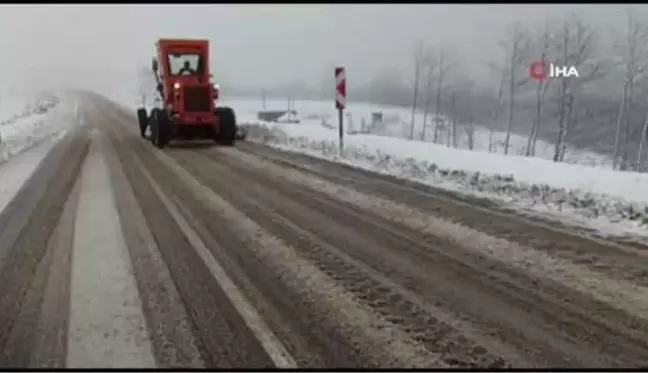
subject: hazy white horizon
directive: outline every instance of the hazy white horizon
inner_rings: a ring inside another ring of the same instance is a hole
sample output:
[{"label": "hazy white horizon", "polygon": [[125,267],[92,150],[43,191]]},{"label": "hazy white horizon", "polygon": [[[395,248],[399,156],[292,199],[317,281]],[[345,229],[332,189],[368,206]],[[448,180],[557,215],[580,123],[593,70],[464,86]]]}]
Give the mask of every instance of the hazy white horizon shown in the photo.
[{"label": "hazy white horizon", "polygon": [[159,37],[205,37],[211,40],[213,73],[221,81],[249,87],[271,86],[298,82],[316,84],[332,77],[332,66],[338,64],[347,67],[347,78],[350,86],[367,81],[384,69],[394,68],[404,72],[411,70],[413,45],[420,39],[432,44],[453,46],[461,65],[472,77],[483,80],[489,73],[487,62],[499,59],[500,51],[497,42],[511,23],[518,22],[531,26],[539,25],[549,17],[559,17],[575,13],[602,26],[624,27],[626,8],[648,9],[648,5],[575,5],[559,4],[471,5],[467,4],[445,5],[430,4],[388,5],[319,4],[271,5],[226,4],[216,5],[31,5],[0,5],[0,41],[4,49],[0,78],[4,83],[4,89],[79,88],[102,90],[123,89],[125,85],[134,87],[138,68],[149,65],[154,52],[153,44]]}]

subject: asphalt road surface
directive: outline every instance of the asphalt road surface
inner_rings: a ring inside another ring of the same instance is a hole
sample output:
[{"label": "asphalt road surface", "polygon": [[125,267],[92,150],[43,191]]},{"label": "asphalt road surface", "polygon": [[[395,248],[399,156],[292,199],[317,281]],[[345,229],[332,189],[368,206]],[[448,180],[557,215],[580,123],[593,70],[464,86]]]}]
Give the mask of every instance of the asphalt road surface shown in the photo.
[{"label": "asphalt road surface", "polygon": [[172,146],[162,152],[138,136],[135,114],[100,96],[86,96],[80,105],[87,124],[67,136],[51,153],[0,217],[0,367],[136,368],[173,367],[267,368],[324,367],[458,367],[648,367],[648,260],[645,249],[593,239],[558,226],[508,214],[487,203],[294,154],[284,153],[257,144],[239,143],[234,149],[202,143]]}]

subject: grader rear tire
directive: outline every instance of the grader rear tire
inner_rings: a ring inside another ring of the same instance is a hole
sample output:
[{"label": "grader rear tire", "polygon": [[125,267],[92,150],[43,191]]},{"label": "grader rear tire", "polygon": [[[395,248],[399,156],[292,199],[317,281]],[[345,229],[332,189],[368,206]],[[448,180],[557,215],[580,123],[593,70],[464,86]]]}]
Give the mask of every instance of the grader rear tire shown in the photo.
[{"label": "grader rear tire", "polygon": [[219,118],[219,128],[218,141],[221,145],[228,146],[234,146],[236,141],[236,118],[233,109],[226,107],[219,107],[215,109],[215,113]]},{"label": "grader rear tire", "polygon": [[137,117],[139,126],[140,134],[142,138],[145,138],[145,133],[149,123],[148,124],[148,119],[146,111],[147,110],[143,108],[139,108],[137,111]]}]

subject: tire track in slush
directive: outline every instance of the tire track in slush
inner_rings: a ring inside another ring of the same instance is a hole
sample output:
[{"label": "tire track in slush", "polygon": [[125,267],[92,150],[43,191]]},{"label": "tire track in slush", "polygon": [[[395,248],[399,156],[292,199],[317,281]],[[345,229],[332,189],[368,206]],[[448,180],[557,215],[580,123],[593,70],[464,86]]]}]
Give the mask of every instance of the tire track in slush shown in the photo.
[{"label": "tire track in slush", "polygon": [[408,206],[374,196],[369,196],[356,190],[321,179],[310,177],[301,173],[269,163],[249,154],[239,153],[238,158],[250,167],[259,170],[266,170],[282,176],[295,183],[326,194],[331,197],[366,210],[373,211],[395,223],[404,223],[414,228],[456,243],[469,250],[478,251],[501,262],[513,265],[540,277],[554,279],[584,293],[593,295],[596,299],[626,311],[637,317],[648,319],[648,299],[639,296],[645,292],[644,288],[625,281],[610,282],[603,276],[584,266],[553,258],[549,255],[521,245],[488,235],[466,226],[440,219]]},{"label": "tire track in slush", "polygon": [[139,291],[141,297],[157,363],[160,368],[170,368],[179,367],[200,369],[205,367],[205,362],[201,355],[191,328],[191,321],[168,267],[164,261],[140,205],[128,180],[112,142],[107,128],[103,128],[104,134],[102,138],[104,153],[108,165],[113,192],[119,214],[124,237],[127,243]]},{"label": "tire track in slush", "polygon": [[336,284],[334,280],[297,254],[294,249],[267,232],[253,220],[249,218],[211,190],[200,183],[174,160],[163,152],[154,150],[156,157],[176,173],[202,202],[218,213],[230,229],[243,239],[249,249],[272,269],[285,271],[286,275],[296,278],[292,283],[301,284],[303,290],[311,293],[308,297],[315,297],[335,315],[337,322],[341,325],[359,341],[363,340],[370,345],[375,359],[388,359],[374,362],[378,366],[439,367],[446,366],[440,360],[438,354],[429,351],[412,339],[400,328],[367,309],[353,296]]},{"label": "tire track in slush", "polygon": [[[217,171],[210,168],[209,167],[214,164],[208,159],[206,158],[197,159],[193,159],[193,162],[199,162],[196,164],[200,164],[204,166],[199,168],[205,168],[204,172],[208,172],[205,170],[209,169],[211,174],[212,173],[216,173],[212,176],[217,179],[218,179],[218,175],[230,174],[226,171],[228,170],[222,171],[223,170]],[[349,274],[357,272],[345,265],[343,265],[331,274],[327,269],[327,274],[333,276],[337,281],[341,281],[344,280],[343,282],[347,280],[356,277],[352,276],[345,275],[341,277],[337,277],[336,273],[337,273],[341,272],[339,271],[346,272]],[[470,360],[471,359],[466,359],[466,357],[460,357],[459,360],[455,360],[455,363],[452,362],[452,358],[448,355],[448,361],[450,364],[459,364],[459,365],[463,364],[460,362],[466,362]],[[213,220],[219,221],[223,220],[220,218],[210,217],[206,215],[202,215],[201,217],[203,221],[210,222],[215,221]],[[224,185],[229,185],[227,181],[228,180],[231,179],[233,180],[229,183],[242,183],[240,182],[246,183],[243,181],[232,181],[236,179],[228,176],[228,179],[223,181]],[[217,232],[220,230],[218,228],[214,227],[212,223],[207,223],[209,227],[210,226],[209,230]],[[252,217],[259,222],[263,221],[263,225],[264,224],[268,223],[265,219],[259,220],[259,216],[255,215],[251,215]],[[387,314],[383,314],[383,316],[388,317],[386,318],[390,319],[395,315],[393,315],[388,312]],[[155,153],[161,157],[163,156],[162,153],[154,150]],[[170,149],[165,152],[165,153],[169,153],[173,154],[174,150]],[[392,289],[393,288],[393,284],[389,285],[385,285],[388,289]],[[155,166],[151,165],[150,167],[155,169],[159,169],[161,167],[159,166]],[[246,189],[241,191],[243,193],[249,193],[250,191]],[[368,283],[364,286],[375,287],[375,284],[369,285],[369,283]],[[420,320],[425,320],[428,318],[425,316],[420,316],[423,318]],[[364,299],[364,295],[360,293],[360,297]],[[435,351],[438,349],[436,347],[432,346]],[[379,285],[378,286],[378,287],[382,288],[385,286]],[[192,160],[188,160],[189,164],[191,164]],[[397,312],[400,317],[403,314]],[[475,363],[479,364],[481,364],[477,362],[477,359],[475,359]],[[277,234],[274,230],[272,233],[276,235]],[[301,246],[306,245],[311,245],[305,243]],[[240,206],[236,205],[236,208],[240,208]],[[166,177],[164,178],[170,180],[170,178]],[[267,259],[263,260],[267,263]],[[515,362],[515,359],[510,360]],[[215,184],[208,184],[213,186]],[[374,277],[377,275],[373,273]],[[184,166],[187,166],[186,162]],[[220,237],[223,237],[222,233]],[[296,241],[291,242],[294,244],[295,242]],[[454,351],[457,348],[453,348]],[[378,366],[382,366],[379,363]],[[339,265],[341,263],[338,263],[338,267]],[[253,181],[253,183],[255,182],[257,181]],[[248,213],[248,211],[245,212]],[[472,357],[475,358],[475,356]],[[221,161],[223,160],[222,158]],[[302,254],[301,252],[300,255]],[[458,354],[457,357],[459,356]]]},{"label": "tire track in slush", "polygon": [[[151,147],[133,135],[131,131],[118,131],[117,126],[111,126],[110,136],[121,164],[138,201],[164,260],[177,287],[183,303],[190,318],[191,331],[196,338],[197,346],[207,367],[230,368],[270,367],[274,365],[272,361],[229,300],[224,292],[196,251],[191,245],[169,211],[165,207],[150,183],[142,174],[137,153],[150,154]],[[160,165],[149,165],[147,170],[156,176],[160,171]]]},{"label": "tire track in slush", "polygon": [[[646,329],[641,327],[636,331],[632,330],[632,325],[636,325],[639,320],[635,319],[629,318],[622,313],[600,305],[587,312],[594,311],[594,316],[590,319],[584,311],[584,307],[589,310],[589,305],[591,304],[595,304],[591,299],[589,300],[582,295],[570,293],[579,296],[573,301],[580,302],[580,308],[572,306],[569,299],[560,299],[556,303],[554,299],[549,302],[549,306],[553,304],[563,310],[566,314],[561,313],[555,316],[560,321],[556,321],[566,326],[572,322],[576,323],[573,328],[568,329],[570,332],[567,340],[571,339],[571,343],[577,343],[582,350],[570,348],[566,350],[564,349],[558,349],[558,346],[554,345],[553,348],[564,352],[569,351],[566,356],[569,356],[573,358],[580,356],[585,359],[584,361],[588,361],[597,355],[594,349],[587,353],[586,351],[592,347],[599,348],[608,352],[609,354],[608,358],[618,355],[614,352],[617,351],[621,352],[619,356],[613,359],[623,366],[628,363],[632,364],[641,361],[645,361],[646,357],[645,351],[638,345],[636,343],[641,340],[641,331]],[[310,218],[310,215],[303,215],[305,218],[296,218],[291,209],[287,206],[293,203],[295,212],[303,208],[300,206],[309,206],[316,209],[315,211],[320,211],[336,221],[353,226],[353,221],[348,219],[344,219],[345,215],[339,215],[338,212],[342,212],[342,210],[348,210],[348,208],[336,207],[335,208],[336,202],[329,206],[321,203],[326,202],[321,197],[317,197],[317,193],[321,192],[321,188],[312,188],[315,191],[320,191],[316,193],[306,191],[312,189],[310,188],[305,188],[300,190],[299,192],[295,191],[294,195],[287,189],[283,188],[287,196],[294,196],[289,200],[282,202],[279,201],[280,197],[272,197],[272,193],[270,192],[261,193],[260,195],[265,195],[265,199],[260,199],[256,202],[264,205],[271,200],[272,204],[276,204],[277,211],[284,209],[292,215],[291,219],[297,223],[301,224]],[[229,170],[223,171],[225,173],[234,173],[249,174],[250,179],[246,181],[238,181],[239,184],[245,185],[250,184],[250,188],[253,188],[257,185],[263,185],[267,188],[275,189],[276,188],[282,189],[277,182],[260,176],[271,167],[264,162],[263,165],[259,164],[250,168],[251,165],[243,165],[238,163],[234,163]],[[357,256],[357,252],[362,251],[362,246],[353,247],[353,239],[351,239],[345,244],[332,237],[333,238],[328,238],[329,242],[333,242],[340,247],[347,247],[350,253]],[[374,266],[383,267],[387,268],[385,273],[390,273],[392,277],[394,276],[398,277],[396,272],[392,271],[396,267],[390,267],[374,261],[372,257],[362,259],[367,263],[374,262]],[[371,229],[368,231],[362,227],[365,225],[364,221],[370,217],[371,213],[368,215],[357,215],[356,218],[358,223],[353,227],[361,231],[364,229],[365,233],[371,231]],[[599,339],[595,336],[608,336],[611,340],[605,343],[597,343],[598,346],[590,344],[594,341],[591,338]],[[272,175],[278,180],[282,180],[286,177],[281,172],[271,169],[265,176]],[[548,342],[552,340],[556,341],[555,337],[557,337],[561,334],[563,334],[563,329],[553,329],[554,335],[549,335],[550,338],[544,341]],[[534,298],[528,296],[536,294],[536,300],[541,298],[537,298],[538,295],[545,293],[544,287],[533,292],[529,292],[525,298],[530,299]],[[219,164],[228,164],[230,159],[224,154],[220,154],[218,161]],[[609,323],[604,319],[600,319],[607,314],[602,314],[604,312],[611,312],[614,311],[614,317]],[[536,339],[544,334],[546,339],[546,332],[541,329],[528,336]],[[500,292],[500,296],[505,296],[509,293],[509,295],[515,295],[515,293],[495,291],[498,289],[492,289],[493,291],[489,292],[491,296],[496,295]],[[196,162],[202,163],[206,162],[197,158],[185,163],[186,166],[191,168]],[[525,330],[529,331],[533,328],[533,324],[528,326],[518,325],[517,327],[521,331]],[[409,249],[405,247],[402,247],[398,249],[404,254],[410,255]],[[383,225],[385,224],[379,224],[375,227],[383,226],[385,233],[394,229]],[[316,225],[310,230],[314,231],[327,231],[320,225],[318,229]],[[526,288],[523,287],[518,290],[522,291],[535,288],[535,285],[531,284],[531,286]],[[469,291],[469,292],[477,290],[480,286],[475,286],[465,289]],[[607,364],[605,358],[601,357],[603,360],[598,364],[604,366]],[[413,283],[406,287],[417,287],[422,284]],[[590,325],[596,327],[589,331],[587,322],[593,323]],[[223,151],[228,153],[232,152],[236,154],[236,150],[228,149]],[[443,273],[447,272],[446,267],[444,266],[439,268]],[[457,298],[461,298],[461,296],[454,296],[450,295],[447,299]],[[540,315],[543,313],[538,313],[535,309],[529,313]],[[396,250],[399,245],[395,242],[390,245],[395,245],[393,250]],[[440,258],[437,254],[435,257],[437,260],[442,259],[445,254],[442,254]],[[551,296],[553,293],[550,291],[542,296]],[[488,310],[492,316],[497,309]],[[524,309],[513,308],[512,311],[523,311]],[[518,301],[524,299],[516,296],[510,299],[518,299]],[[448,249],[448,253],[452,253],[458,250]],[[337,195],[339,194],[335,194],[335,196],[330,195],[334,202]],[[546,307],[539,307],[549,311],[553,309]],[[390,240],[386,238],[381,238],[385,243]],[[394,263],[394,260],[386,260],[387,263]],[[431,276],[422,276],[424,277],[419,277],[422,282],[424,278]],[[380,232],[376,231],[375,233],[377,236],[381,236]],[[465,271],[463,273],[464,277],[470,273]],[[490,301],[492,307],[496,307],[496,304]],[[421,237],[422,242],[428,240],[424,237]],[[476,299],[483,298],[478,293]],[[622,329],[620,331],[616,331],[614,327]],[[500,307],[502,310],[507,308],[508,306]],[[304,200],[303,196],[311,196]],[[524,282],[528,282],[525,278],[521,278]],[[618,324],[618,322],[626,323],[626,325]],[[429,248],[433,253],[436,249]],[[526,317],[522,317],[519,321],[524,320]],[[457,267],[451,263],[450,267]],[[545,290],[551,290],[554,289],[550,287]],[[357,198],[353,198],[352,201],[357,201]],[[597,312],[601,313],[601,315],[596,316]],[[398,221],[395,227],[397,227],[400,223]],[[488,267],[487,263],[482,265]],[[484,288],[487,292],[490,289]],[[270,209],[266,205],[265,209]],[[389,220],[385,222],[389,225]],[[452,271],[448,273],[452,276]],[[471,306],[470,302],[466,305]],[[553,321],[550,325],[554,326]],[[443,281],[443,276],[441,276],[441,280]],[[588,306],[582,306],[586,303]],[[630,334],[624,334],[625,331]],[[286,188],[288,187],[289,183],[287,183]],[[567,303],[560,303],[560,301],[565,302]],[[413,242],[412,245],[417,246]],[[515,281],[515,277],[511,280]],[[593,350],[595,354],[591,354]],[[552,361],[556,361],[555,357]],[[343,209],[337,212],[336,210]],[[347,203],[354,204],[347,201]],[[455,256],[460,254],[458,252]],[[437,283],[433,281],[432,284]],[[459,281],[460,283],[466,281]],[[565,338],[563,336],[558,338]],[[251,175],[257,175],[254,177]],[[249,190],[247,193],[251,193]],[[345,196],[343,199],[347,199]],[[320,200],[320,202],[314,202]],[[353,212],[351,215],[355,215]],[[560,326],[558,323],[556,326]],[[431,226],[434,227],[433,223]],[[619,344],[617,345],[617,340]],[[305,244],[300,245],[304,246]]]},{"label": "tire track in slush", "polygon": [[12,330],[5,352],[5,361],[13,366],[42,368],[47,367],[55,368],[64,366],[67,349],[67,332],[69,312],[70,266],[73,242],[75,220],[79,197],[80,184],[77,180],[69,196],[58,224],[48,244],[44,258],[40,261],[29,290],[22,305],[22,310],[16,323]]},{"label": "tire track in slush", "polygon": [[[371,261],[331,260],[328,268],[319,267],[326,253],[343,257],[341,249],[355,250],[354,245],[368,245],[359,239],[346,245],[296,220],[299,215],[319,204],[326,207],[321,213],[332,219],[348,210],[371,211],[377,219],[364,219],[353,228],[360,230],[357,237],[370,234],[369,225],[376,223],[374,228],[386,230],[375,237],[383,239],[420,230],[422,235],[430,235],[449,242],[448,250],[455,248],[457,252],[444,254],[436,253],[439,262],[457,260],[448,273],[454,273],[467,287],[473,280],[471,276],[487,274],[487,265],[469,261],[480,257],[500,268],[519,271],[517,277],[507,274],[509,280],[519,278],[526,284],[540,279],[540,287],[546,285],[548,289],[515,287],[511,290],[502,289],[506,281],[489,277],[484,279],[487,285],[468,288],[472,293],[485,288],[486,293],[483,299],[515,300],[512,310],[533,314],[530,320],[546,312],[565,310],[566,314],[557,314],[550,326],[521,327],[521,332],[539,328],[567,345],[573,343],[574,350],[562,351],[560,345],[544,350],[542,344],[551,341],[539,332],[526,348],[539,350],[538,355],[551,350],[561,356],[548,356],[547,361],[552,364],[565,358],[575,365],[583,364],[582,358],[598,348],[604,355],[593,364],[602,365],[619,349],[629,347],[627,351],[609,363],[633,363],[646,360],[646,355],[635,339],[643,331],[631,332],[626,338],[622,335],[627,326],[621,323],[637,320],[622,312],[628,312],[641,318],[643,304],[641,299],[630,299],[638,294],[637,289],[624,283],[615,288],[601,288],[598,283],[568,275],[562,267],[579,270],[581,274],[595,276],[582,267],[574,267],[568,262],[555,262],[523,245],[517,245],[449,221],[432,217],[416,208],[382,198],[374,198],[351,188],[324,181],[301,172],[291,171],[263,161],[252,155],[240,155],[237,149],[225,149],[219,157],[240,157],[236,164],[218,167],[213,164],[200,163],[205,169],[223,176],[227,174],[227,167],[243,167],[238,178],[224,178],[220,181],[206,182],[204,178],[196,180],[198,174],[195,169],[191,172],[170,160],[175,150],[169,148],[163,152],[153,148],[136,138],[134,120],[122,112],[119,125],[129,123],[130,131],[125,131],[121,151],[136,154],[122,162],[130,163],[131,183],[136,175],[151,186],[150,192],[160,200],[159,205],[165,205],[165,213],[171,215],[199,254],[202,248],[203,262],[209,254],[205,243],[217,241],[225,247],[209,249],[227,252],[238,250],[255,259],[240,261],[245,269],[260,268],[251,264],[256,260],[261,261],[265,272],[280,273],[280,283],[306,299],[317,299],[314,303],[324,306],[332,319],[346,330],[346,337],[353,341],[366,341],[359,349],[367,348],[374,364],[381,366],[444,366],[442,358],[419,344],[413,337],[416,333],[389,322],[390,317],[400,316],[406,312],[396,306],[386,315],[377,313],[354,293],[348,291],[354,284],[348,285],[344,281],[354,281],[364,271],[358,279],[371,279],[375,282],[362,282],[363,286],[371,287],[381,276],[369,270]],[[287,207],[283,208],[275,201],[264,201],[262,191],[249,198],[265,203],[259,205],[262,211],[253,210],[252,203],[243,200],[254,187],[235,188],[234,181],[262,182],[266,178],[284,181],[265,185],[282,193],[268,195],[290,194],[289,187],[309,189]],[[553,299],[539,307],[540,311],[528,310],[519,303],[550,296],[558,287],[563,294],[579,295],[572,305],[564,299]],[[200,231],[201,235],[215,235],[224,232],[239,237],[242,247],[225,246],[238,241],[219,236],[214,240],[201,239],[187,222],[178,222],[178,215],[190,221],[198,221],[207,228]],[[593,299],[581,301],[593,291],[595,297],[625,311],[621,312],[600,308],[585,310],[583,305],[595,304]],[[554,281],[554,268],[536,267],[532,262],[538,258],[547,265],[559,265],[558,280],[581,292],[563,290]],[[390,266],[386,264],[382,273],[388,275],[380,291],[397,291],[399,287],[389,283],[396,274],[389,272]],[[414,252],[426,249],[418,247],[411,250],[393,244],[395,256],[400,251],[404,257],[415,258]],[[323,196],[312,203],[303,202],[309,193],[324,195],[338,202],[327,204]],[[437,298],[447,303],[462,297],[445,294]],[[592,336],[610,336],[611,342],[588,340]],[[566,326],[573,335],[562,334],[551,328]],[[317,251],[317,244],[323,248],[318,257],[309,258],[308,253]],[[612,320],[608,323],[598,320],[606,311]],[[486,309],[491,316],[507,307]],[[294,235],[305,237],[304,246],[295,246],[299,241]],[[619,331],[607,330],[616,323],[623,328]],[[425,283],[434,277],[418,276],[418,280]],[[412,316],[420,325],[424,317],[417,314]],[[186,156],[189,162],[206,158]],[[378,296],[377,306],[389,299]],[[283,217],[271,217],[275,210],[280,212]],[[483,239],[491,244],[487,248],[480,243]],[[591,333],[584,330],[590,323],[593,329]],[[495,301],[483,307],[498,307]],[[473,258],[462,261],[461,254]],[[624,308],[629,305],[636,306],[635,310]],[[249,273],[250,278],[264,278]],[[418,293],[411,296],[422,301]],[[395,271],[397,265],[392,263],[391,269]],[[285,227],[277,228],[282,220]],[[381,243],[386,249],[390,243]],[[156,212],[149,209],[148,216]],[[520,317],[517,324],[526,318]],[[227,195],[232,201],[224,200]],[[520,326],[512,322],[510,326]],[[486,288],[497,285],[495,289]]]},{"label": "tire track in slush", "polygon": [[254,334],[278,368],[283,369],[297,368],[297,366],[294,359],[284,347],[269,328],[265,324],[251,304],[243,295],[232,280],[218,262],[213,256],[197,234],[183,217],[173,203],[163,192],[157,183],[140,162],[139,164],[142,172],[151,184],[154,190],[166,208],[171,214],[192,245],[197,251],[201,258],[209,268],[214,277],[219,283],[232,303],[234,305],[246,324]]},{"label": "tire track in slush", "polygon": [[[88,149],[88,140],[84,131],[75,131],[68,136],[52,150],[18,194],[2,213],[0,219],[9,218],[5,224],[0,224],[0,244],[7,245],[0,247],[0,282],[2,286],[0,293],[0,366],[12,366],[25,363],[29,358],[25,352],[29,349],[24,346],[8,346],[13,328],[20,322],[21,311],[33,312],[22,309],[39,302],[36,298],[41,298],[44,287],[32,290],[41,293],[28,296],[39,266],[45,256],[54,231],[59,223],[68,198],[77,179]],[[11,219],[14,210],[16,214],[16,220]],[[28,322],[32,327],[36,323]]]},{"label": "tire track in slush", "polygon": [[156,366],[139,296],[121,229],[116,207],[113,199],[110,181],[99,138],[100,133],[95,129],[92,134],[92,146],[81,177],[82,187],[76,221],[72,270],[70,317],[68,336],[67,368],[150,368]]},{"label": "tire track in slush", "polygon": [[[218,162],[212,162],[206,156],[182,151],[175,154],[180,163],[194,174],[201,182],[218,191],[232,204],[249,216],[275,236],[279,237],[297,249],[300,256],[316,264],[320,270],[332,277],[348,291],[354,294],[375,311],[398,324],[430,350],[441,354],[442,359],[452,366],[488,366],[495,367],[510,364],[525,366],[538,359],[528,356],[523,357],[498,340],[484,335],[472,324],[461,319],[456,312],[448,312],[438,307],[440,303],[454,298],[446,293],[437,297],[438,286],[443,290],[455,277],[442,278],[448,274],[444,268],[435,268],[436,263],[426,258],[414,263],[428,266],[426,273],[443,271],[431,284],[427,283],[429,277],[410,277],[419,273],[398,266],[409,256],[407,252],[397,252],[403,247],[391,246],[388,234],[367,228],[366,215],[356,217],[355,223],[331,212],[330,207],[305,202],[300,193],[285,186],[285,196],[278,193],[282,188],[264,178],[242,177],[239,173],[241,166],[227,167],[228,160],[221,157]],[[366,235],[376,238],[374,243],[362,238]],[[435,293],[435,300],[429,300],[429,292]],[[402,277],[411,280],[402,285]],[[229,175],[226,181],[219,175]],[[347,224],[347,230],[337,224]],[[368,257],[359,254],[366,251]],[[553,361],[560,360],[554,355]],[[335,221],[327,223],[327,218]]]},{"label": "tire track in slush", "polygon": [[648,249],[637,244],[621,244],[612,240],[605,240],[571,227],[565,227],[561,223],[514,212],[505,206],[471,196],[461,195],[415,182],[394,177],[323,160],[292,152],[280,152],[272,148],[257,144],[247,143],[237,148],[243,151],[284,166],[339,184],[350,186],[361,192],[378,195],[387,199],[424,210],[428,213],[443,219],[469,226],[488,234],[541,250],[571,261],[588,265],[592,269],[619,279],[645,283],[645,275],[648,270],[648,262],[641,258],[648,256]]}]

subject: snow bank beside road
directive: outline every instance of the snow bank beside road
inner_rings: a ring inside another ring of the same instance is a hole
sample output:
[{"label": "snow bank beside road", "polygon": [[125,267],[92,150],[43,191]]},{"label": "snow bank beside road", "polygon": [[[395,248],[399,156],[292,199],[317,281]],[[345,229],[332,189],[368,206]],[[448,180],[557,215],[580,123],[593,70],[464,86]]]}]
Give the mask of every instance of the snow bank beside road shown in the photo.
[{"label": "snow bank beside road", "polygon": [[553,162],[540,159],[469,151],[464,149],[454,149],[429,143],[372,135],[354,135],[345,137],[345,153],[339,158],[336,133],[325,129],[286,124],[262,124],[251,127],[250,140],[263,142],[282,149],[297,151],[364,168],[422,182],[443,188],[489,198],[523,209],[528,209],[595,228],[606,234],[621,235],[630,233],[648,236],[648,230],[644,231],[648,221],[648,175],[628,172],[618,172],[607,169]]},{"label": "snow bank beside road", "polygon": [[[0,104],[0,134],[2,138],[0,142],[0,212],[7,205],[58,140],[63,137],[67,130],[78,123],[76,98],[72,94],[54,93],[34,95],[29,98],[12,98],[12,106],[4,105],[9,101],[4,98]],[[0,97],[9,96],[5,94]]]},{"label": "snow bank beside road", "polygon": [[0,119],[0,164],[6,163],[14,156],[51,138],[60,132],[61,128],[57,125],[51,125],[49,120],[60,102],[61,98],[57,95],[53,94],[42,94],[34,97],[30,100],[22,98],[12,100],[11,105],[4,105],[0,106]]}]

